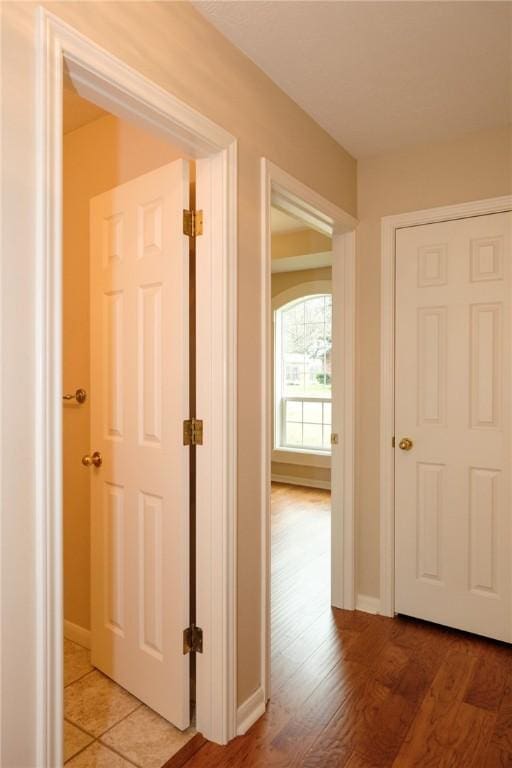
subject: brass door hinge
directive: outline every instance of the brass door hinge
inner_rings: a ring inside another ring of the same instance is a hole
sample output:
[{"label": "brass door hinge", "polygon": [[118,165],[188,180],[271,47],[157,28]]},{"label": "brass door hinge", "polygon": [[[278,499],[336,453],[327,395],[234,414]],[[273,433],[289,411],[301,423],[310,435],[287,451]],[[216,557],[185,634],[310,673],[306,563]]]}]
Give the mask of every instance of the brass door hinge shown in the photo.
[{"label": "brass door hinge", "polygon": [[183,630],[183,654],[185,655],[189,653],[203,653],[203,630],[192,623],[190,626]]},{"label": "brass door hinge", "polygon": [[185,446],[203,445],[203,421],[193,418],[183,421],[183,442]]},{"label": "brass door hinge", "polygon": [[183,210],[183,233],[192,238],[203,234],[203,210],[196,211],[194,210]]}]

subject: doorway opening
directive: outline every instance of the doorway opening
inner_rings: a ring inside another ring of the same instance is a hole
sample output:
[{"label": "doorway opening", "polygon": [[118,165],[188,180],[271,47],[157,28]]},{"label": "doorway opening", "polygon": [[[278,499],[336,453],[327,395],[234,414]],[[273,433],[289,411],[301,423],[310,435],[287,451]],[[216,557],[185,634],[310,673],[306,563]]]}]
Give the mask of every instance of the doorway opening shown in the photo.
[{"label": "doorway opening", "polygon": [[[169,588],[176,575],[165,563],[177,558],[170,541],[180,537],[181,513],[191,511],[191,531],[194,527],[195,481],[193,461],[180,441],[182,421],[195,406],[194,378],[187,363],[195,360],[194,250],[181,229],[171,233],[171,222],[180,224],[182,192],[189,204],[194,194],[195,162],[179,148],[81,98],[67,76],[63,88],[63,367],[63,421],[64,717],[64,763],[71,767],[123,760],[141,767],[163,765],[195,737],[195,656],[171,658],[176,632],[185,625],[186,615],[168,618],[164,610],[195,615],[194,535],[181,569],[190,568],[190,585],[179,584],[184,594],[172,604]],[[190,706],[177,707],[165,683],[160,691],[157,679],[168,680],[190,700]],[[190,473],[190,491],[180,480],[166,484],[152,474]],[[166,325],[178,326],[184,349],[171,360],[165,346],[179,347]],[[169,366],[178,368],[178,380],[191,388],[177,396]],[[181,283],[179,292],[172,293],[171,281]],[[165,400],[180,400],[171,408]],[[174,312],[170,304],[179,305],[182,311]],[[172,200],[179,194],[178,209]],[[184,531],[183,549],[189,539]]]},{"label": "doorway opening", "polygon": [[262,284],[263,306],[263,410],[262,537],[264,554],[262,564],[262,691],[254,714],[261,713],[275,685],[281,685],[282,661],[285,667],[291,646],[308,644],[315,634],[315,622],[330,622],[331,606],[352,610],[355,606],[354,561],[354,397],[355,219],[265,159],[262,163],[263,257]]},{"label": "doorway opening", "polygon": [[[82,385],[63,391],[62,343],[63,335],[63,79],[68,76],[80,97],[178,148],[181,158],[194,158],[196,174],[195,197],[203,216],[203,235],[195,245],[202,267],[196,278],[197,309],[196,340],[196,408],[207,427],[207,438],[196,455],[196,542],[201,551],[196,571],[196,615],[206,641],[196,665],[196,729],[206,738],[223,744],[234,736],[236,727],[235,550],[236,446],[236,142],[233,136],[41,8],[38,58],[37,134],[38,138],[38,268],[36,278],[38,343],[36,412],[40,415],[37,425],[37,544],[38,666],[37,731],[38,766],[58,766],[63,764],[63,636],[64,632],[63,525],[63,395],[71,395],[69,405]],[[166,237],[174,238],[171,263],[181,269],[181,278],[169,281],[178,300],[164,303],[159,278],[149,274],[129,312],[123,312],[122,285],[104,289],[103,311],[90,313],[93,322],[106,317],[107,343],[95,359],[110,362],[100,395],[111,406],[120,401],[120,383],[153,395],[153,406],[139,397],[135,434],[148,444],[165,438],[150,431],[160,415],[163,430],[180,425],[180,439],[172,441],[173,450],[188,453],[188,430],[181,420],[195,416],[185,408],[189,393],[187,380],[170,387],[175,372],[188,372],[188,334],[179,334],[188,318],[188,242],[184,246],[184,210],[189,203],[188,162],[177,159],[162,167],[173,176],[171,213],[154,204],[160,194],[152,192],[145,204],[133,206],[126,220],[135,221],[142,236],[123,237],[123,217],[105,217],[97,230],[100,274],[130,278],[138,271],[125,269],[127,261],[118,257],[124,244],[146,251],[159,251]],[[173,611],[160,597],[145,604],[143,616],[128,599],[125,620],[136,618],[143,631],[136,633],[137,648],[160,660],[158,617],[174,623],[172,658],[182,684],[168,687],[170,697],[185,716],[168,718],[184,729],[189,721],[189,660],[183,653],[188,636],[199,636],[190,624],[188,556],[190,528],[188,498],[189,474],[183,470],[180,474],[179,516],[173,511],[171,519],[179,522],[177,557],[161,558],[160,585],[149,553],[170,516],[163,514],[164,496],[154,489],[140,487],[136,505],[139,531],[145,535],[146,550],[128,537],[137,559],[128,576],[150,585],[144,598],[170,586],[162,571],[174,568]],[[149,336],[158,326],[181,341],[171,347],[181,359],[168,376]],[[123,494],[115,480],[110,482],[109,522],[129,529],[123,514]],[[107,356],[126,337],[127,358],[132,360],[128,376],[118,375],[124,361],[122,353],[114,366]],[[109,458],[92,446],[86,455],[92,477]],[[161,377],[174,395],[158,399],[154,381]],[[110,623],[119,640],[124,636],[112,610],[101,618]],[[112,563],[123,549],[110,546],[117,537],[107,538]],[[135,675],[142,668],[123,659],[124,669]],[[127,475],[131,483],[141,465],[134,460]],[[165,407],[175,408],[172,421],[163,418]],[[185,468],[184,453],[169,466]],[[139,372],[133,365],[133,351],[144,364]],[[163,313],[169,305],[174,313],[174,323]],[[136,179],[160,174],[162,166]],[[110,609],[120,605],[107,594]],[[143,258],[137,258],[137,270],[143,270]],[[111,415],[118,417],[121,409],[111,407]],[[133,328],[144,327],[145,339]],[[101,577],[97,567],[91,568],[94,577]],[[146,420],[139,417],[146,404]],[[108,427],[118,428],[113,417]],[[119,569],[112,568],[119,584]],[[156,236],[162,224],[161,243]]]},{"label": "doorway opening", "polygon": [[331,604],[330,589],[332,382],[332,238],[308,226],[306,222],[280,209],[274,204],[271,209],[272,380],[271,527],[271,649],[272,689],[277,689],[282,682],[288,651],[298,637],[307,642],[314,654],[313,635],[320,645],[326,639],[318,627],[325,626]]}]

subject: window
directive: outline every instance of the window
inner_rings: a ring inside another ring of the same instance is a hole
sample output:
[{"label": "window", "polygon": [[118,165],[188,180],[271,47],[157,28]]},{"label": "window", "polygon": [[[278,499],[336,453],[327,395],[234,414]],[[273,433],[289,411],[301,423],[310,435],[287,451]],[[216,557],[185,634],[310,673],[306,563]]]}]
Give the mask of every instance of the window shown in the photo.
[{"label": "window", "polygon": [[275,382],[275,432],[274,448],[280,449],[330,453],[331,419],[331,370],[332,336],[331,328],[332,297],[329,293],[304,297],[284,305],[275,312],[275,358],[274,362]]}]

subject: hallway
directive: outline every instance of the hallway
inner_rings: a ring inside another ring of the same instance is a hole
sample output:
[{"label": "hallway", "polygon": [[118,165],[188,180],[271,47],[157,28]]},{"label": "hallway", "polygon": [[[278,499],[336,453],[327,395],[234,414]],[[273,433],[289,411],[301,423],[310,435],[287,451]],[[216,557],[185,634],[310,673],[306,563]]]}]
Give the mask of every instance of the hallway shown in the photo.
[{"label": "hallway", "polygon": [[296,663],[304,658],[305,646],[314,649],[315,639],[322,637],[330,620],[330,491],[273,483],[272,488],[272,577],[271,617],[272,621],[272,692],[276,695],[296,668]]},{"label": "hallway", "polygon": [[374,616],[357,611],[331,610],[326,597],[329,577],[328,534],[330,494],[324,491],[274,484],[272,492],[273,564],[273,639],[272,698],[267,712],[245,736],[234,740],[227,748],[207,743],[186,763],[186,768],[287,768],[292,766],[308,768],[440,768],[499,768],[512,765],[512,651],[509,646],[411,619]]}]

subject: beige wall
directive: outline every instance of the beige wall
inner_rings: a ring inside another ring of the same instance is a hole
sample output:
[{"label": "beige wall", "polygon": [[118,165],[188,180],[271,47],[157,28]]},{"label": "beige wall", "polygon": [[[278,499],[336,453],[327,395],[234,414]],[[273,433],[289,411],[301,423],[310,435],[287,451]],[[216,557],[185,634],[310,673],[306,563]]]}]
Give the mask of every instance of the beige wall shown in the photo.
[{"label": "beige wall", "polygon": [[286,482],[286,477],[291,477],[298,481],[303,480],[307,482],[311,482],[330,483],[331,479],[331,472],[330,468],[318,467],[306,465],[299,465],[282,462],[272,462],[271,469],[274,481],[278,481]]},{"label": "beige wall", "polygon": [[332,273],[331,267],[323,267],[316,269],[310,269],[276,273],[272,274],[271,283],[271,293],[273,299],[284,291],[301,284],[315,281],[324,280],[331,281]]},{"label": "beige wall", "polygon": [[[239,345],[238,434],[238,701],[243,702],[260,684],[260,614],[253,607],[259,603],[260,582],[261,436],[260,362],[254,350],[259,348],[261,323],[260,275],[260,158],[265,157],[353,215],[356,207],[356,162],[258,68],[185,2],[46,2],[45,7],[150,79],[230,131],[238,140],[238,185],[239,219],[238,285],[239,297],[238,332]],[[34,436],[42,416],[36,409],[40,382],[38,378],[38,328],[33,298],[38,274],[36,143],[36,53],[39,36],[38,3],[6,2],[1,4],[2,22],[2,192],[1,338],[3,359],[9,362],[1,368],[2,414],[2,442],[10,448],[1,454],[2,510],[10,510],[2,519],[1,607],[3,655],[12,662],[2,673],[2,693],[10,708],[2,712],[4,741],[1,756],[5,764],[28,767],[37,764],[35,749],[37,686],[42,674],[37,606],[39,513],[35,470],[38,445]]]},{"label": "beige wall", "polygon": [[[65,392],[74,392],[78,386],[90,391],[89,359],[89,201],[91,197],[183,156],[168,144],[113,116],[105,116],[64,136],[63,305],[63,386]],[[64,618],[86,629],[90,627],[90,592],[89,473],[81,464],[81,457],[92,449],[89,438],[90,409],[88,400],[84,405],[65,404],[63,416],[64,568]]]},{"label": "beige wall", "polygon": [[[273,299],[284,291],[303,284],[315,281],[332,281],[332,270],[330,266],[322,268],[292,271],[272,274],[271,279],[271,293]],[[330,482],[331,476],[330,468],[293,464],[282,462],[271,462],[271,476],[292,477],[298,480],[302,479],[312,481]],[[286,253],[290,256],[299,255],[305,252],[304,247],[310,240],[303,237],[302,241],[298,239],[294,250],[287,247]],[[331,250],[331,240],[321,235],[317,236],[323,240],[311,239],[315,243],[312,253],[317,250],[317,244],[322,246],[321,251]],[[280,246],[284,239],[282,235],[272,236],[272,258],[274,258],[274,249],[276,239]],[[318,235],[311,230],[307,230],[308,235]]]},{"label": "beige wall", "polygon": [[357,237],[357,352],[358,359],[357,402],[357,585],[360,593],[375,596],[379,595],[379,459],[380,291],[380,221],[383,216],[432,207],[503,195],[512,193],[512,134],[510,130],[499,129],[465,136],[459,140],[416,147],[377,157],[360,160],[358,164],[358,214],[360,221]]}]

